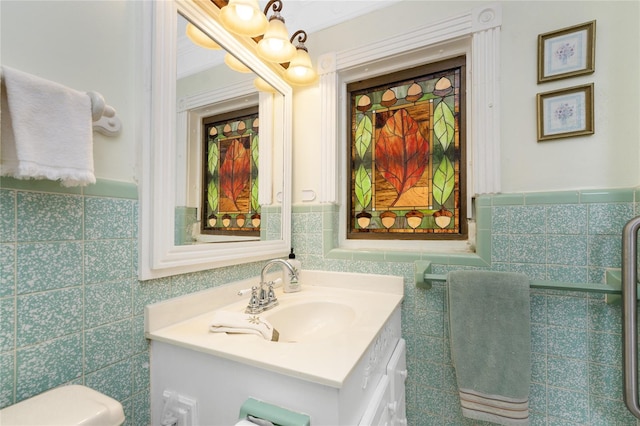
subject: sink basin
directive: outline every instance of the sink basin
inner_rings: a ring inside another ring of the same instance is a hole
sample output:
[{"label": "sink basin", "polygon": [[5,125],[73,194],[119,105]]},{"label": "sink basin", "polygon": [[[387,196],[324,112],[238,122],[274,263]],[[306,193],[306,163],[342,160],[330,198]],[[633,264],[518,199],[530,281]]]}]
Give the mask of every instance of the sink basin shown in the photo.
[{"label": "sink basin", "polygon": [[350,305],[326,301],[313,301],[286,305],[271,312],[267,311],[263,315],[280,334],[278,342],[293,343],[321,339],[332,336],[344,330],[352,324],[356,318],[356,312]]}]

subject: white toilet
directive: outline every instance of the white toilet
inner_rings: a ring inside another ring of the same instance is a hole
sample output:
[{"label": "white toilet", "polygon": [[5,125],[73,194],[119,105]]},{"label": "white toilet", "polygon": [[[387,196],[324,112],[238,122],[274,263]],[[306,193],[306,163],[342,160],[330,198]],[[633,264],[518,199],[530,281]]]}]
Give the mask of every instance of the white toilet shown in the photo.
[{"label": "white toilet", "polygon": [[124,422],[125,418],[122,406],[119,402],[101,393],[87,387],[79,385],[70,385],[56,388],[20,402],[4,409],[0,410],[0,425],[5,426],[118,426]]}]

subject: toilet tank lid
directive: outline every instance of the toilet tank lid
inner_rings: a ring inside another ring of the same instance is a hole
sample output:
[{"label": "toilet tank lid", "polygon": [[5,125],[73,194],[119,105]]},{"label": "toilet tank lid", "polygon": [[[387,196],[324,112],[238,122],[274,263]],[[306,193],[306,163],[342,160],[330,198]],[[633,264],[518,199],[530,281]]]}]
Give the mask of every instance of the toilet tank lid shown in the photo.
[{"label": "toilet tank lid", "polygon": [[81,385],[70,385],[56,388],[15,404],[4,409],[0,410],[0,421],[3,426],[21,425],[26,426],[64,425],[91,426],[118,426],[122,424],[125,418],[122,406],[118,401],[92,389]]}]

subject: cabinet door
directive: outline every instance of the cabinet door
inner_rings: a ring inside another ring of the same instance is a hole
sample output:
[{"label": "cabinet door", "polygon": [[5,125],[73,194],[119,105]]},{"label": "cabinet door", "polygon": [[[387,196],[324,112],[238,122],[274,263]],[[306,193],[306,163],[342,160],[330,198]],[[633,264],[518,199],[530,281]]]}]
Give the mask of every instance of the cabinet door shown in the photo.
[{"label": "cabinet door", "polygon": [[390,393],[389,380],[388,376],[383,376],[377,386],[373,396],[366,409],[364,414],[359,423],[359,426],[392,426],[390,408]]},{"label": "cabinet door", "polygon": [[404,339],[400,339],[387,365],[387,375],[390,380],[391,403],[389,405],[393,421],[392,424],[396,426],[407,425],[406,413],[405,384],[408,372],[406,365],[406,343]]}]

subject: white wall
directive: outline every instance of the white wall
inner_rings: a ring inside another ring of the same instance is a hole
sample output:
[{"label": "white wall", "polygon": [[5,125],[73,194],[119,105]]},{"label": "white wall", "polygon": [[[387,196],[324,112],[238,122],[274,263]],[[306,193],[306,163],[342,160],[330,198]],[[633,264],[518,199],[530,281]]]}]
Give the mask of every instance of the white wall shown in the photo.
[{"label": "white wall", "polygon": [[[595,2],[580,2],[580,7],[576,7],[576,2],[506,2],[503,8],[502,67],[502,152],[503,188],[504,192],[591,188],[633,187],[640,184],[640,73],[640,34],[638,26],[640,15],[640,2],[624,2],[599,1]],[[537,55],[537,35],[596,19],[596,52],[595,74],[536,85]],[[536,143],[536,93],[590,83],[595,83],[595,135]]]},{"label": "white wall", "polygon": [[[81,91],[98,91],[103,95],[107,103],[115,108],[122,122],[122,132],[118,137],[110,138],[94,132],[95,177],[128,182],[135,182],[137,154],[137,141],[141,130],[140,111],[142,87],[142,72],[139,37],[141,2],[133,1],[13,1],[2,0],[0,4],[1,60],[2,64],[57,82]],[[47,123],[37,123],[43,127]]]},{"label": "white wall", "polygon": [[[502,192],[548,191],[585,188],[633,187],[640,184],[640,105],[640,38],[638,26],[640,3],[603,1],[593,2],[566,2],[511,1],[502,3],[501,95],[502,145]],[[395,33],[400,21],[409,29],[480,7],[481,2],[408,1],[311,35],[307,44],[313,59],[327,52],[346,50]],[[591,75],[537,85],[537,35],[585,22],[597,19],[596,42],[596,72]],[[584,84],[595,82],[595,135],[540,143],[536,140],[536,93]],[[319,91],[316,86],[297,90],[294,100],[294,203],[300,202],[300,190],[305,189],[319,190],[321,171],[318,160],[320,153]]]}]

